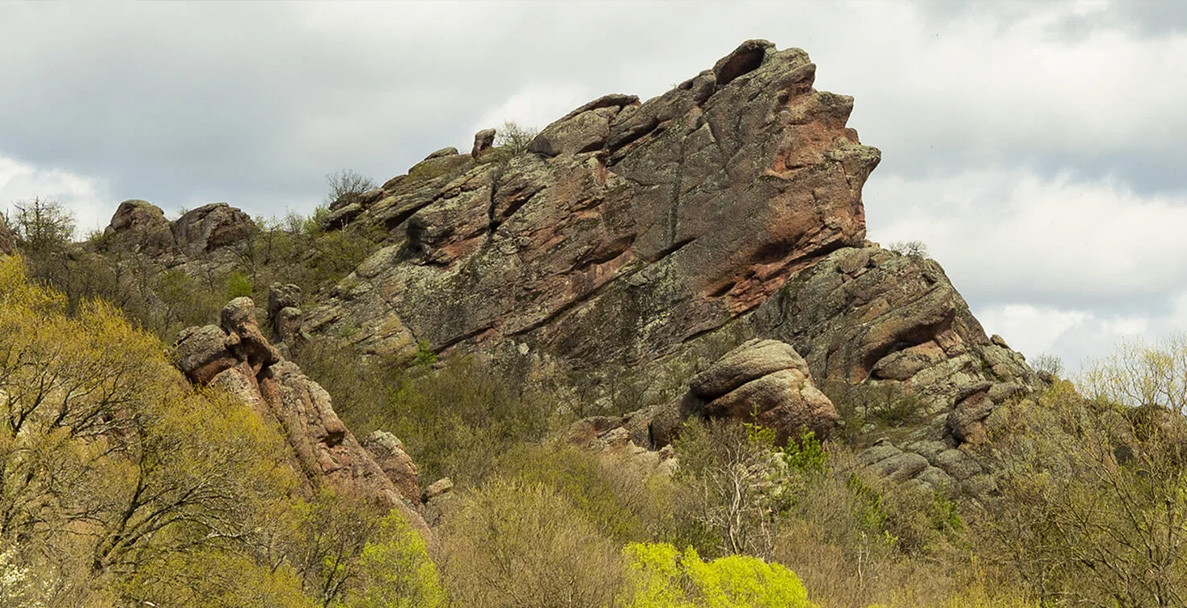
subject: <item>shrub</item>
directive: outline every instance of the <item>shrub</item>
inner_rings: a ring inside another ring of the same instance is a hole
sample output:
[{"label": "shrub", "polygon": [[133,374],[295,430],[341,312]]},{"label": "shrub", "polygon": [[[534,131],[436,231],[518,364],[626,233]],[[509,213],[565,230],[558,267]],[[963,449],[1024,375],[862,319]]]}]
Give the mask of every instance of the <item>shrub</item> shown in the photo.
[{"label": "shrub", "polygon": [[622,562],[617,545],[583,517],[564,496],[544,485],[496,478],[479,489],[458,498],[460,504],[446,514],[441,536],[443,572],[455,605],[489,608],[580,608],[610,605],[618,591],[623,574]]},{"label": "shrub", "polygon": [[436,608],[446,606],[445,592],[439,581],[436,566],[429,558],[425,541],[398,511],[393,510],[379,524],[379,530],[364,547],[359,557],[357,589],[347,595],[344,608]]},{"label": "shrub", "polygon": [[682,553],[669,544],[631,544],[624,549],[630,581],[624,606],[631,608],[816,608],[807,598],[807,592],[795,573],[778,564],[771,564],[750,556],[732,555],[705,563],[691,547]]},{"label": "shrub", "polygon": [[900,254],[914,257],[925,258],[928,256],[928,248],[924,242],[916,240],[898,241],[890,243],[887,247],[889,250]]},{"label": "shrub", "polygon": [[513,155],[517,155],[527,152],[528,146],[531,142],[538,134],[538,129],[530,127],[524,127],[514,122],[506,121],[501,129],[497,130],[495,139],[494,146],[499,147],[503,147],[510,151]]}]

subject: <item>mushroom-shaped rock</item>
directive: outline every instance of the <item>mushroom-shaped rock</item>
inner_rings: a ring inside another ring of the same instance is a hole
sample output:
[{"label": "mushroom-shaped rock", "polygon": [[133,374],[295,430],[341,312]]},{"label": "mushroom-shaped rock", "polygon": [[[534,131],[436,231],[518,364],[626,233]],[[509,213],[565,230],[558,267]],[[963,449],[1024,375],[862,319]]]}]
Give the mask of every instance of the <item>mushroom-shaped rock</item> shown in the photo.
[{"label": "mushroom-shaped rock", "polygon": [[190,256],[198,255],[239,242],[248,237],[257,230],[256,225],[246,213],[225,203],[212,203],[187,212],[172,225],[173,233],[178,246]]},{"label": "mushroom-shaped rock", "polygon": [[492,147],[494,142],[496,131],[495,129],[484,129],[476,133],[474,137],[474,141],[471,153],[471,156],[476,158]]},{"label": "mushroom-shaped rock", "polygon": [[834,428],[839,417],[831,401],[813,385],[807,364],[790,345],[774,340],[751,340],[735,348],[690,381],[690,397],[703,404],[701,412],[704,417],[752,420],[774,430],[780,444],[808,429],[821,438],[826,438]]}]

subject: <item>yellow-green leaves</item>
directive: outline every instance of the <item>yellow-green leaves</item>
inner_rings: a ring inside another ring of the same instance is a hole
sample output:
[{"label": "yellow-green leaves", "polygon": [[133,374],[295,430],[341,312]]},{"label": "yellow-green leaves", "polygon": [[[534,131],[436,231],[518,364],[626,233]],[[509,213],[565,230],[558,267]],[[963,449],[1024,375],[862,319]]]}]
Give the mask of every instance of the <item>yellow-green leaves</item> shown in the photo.
[{"label": "yellow-green leaves", "polygon": [[625,608],[814,608],[797,576],[785,567],[748,556],[732,555],[705,563],[691,547],[682,553],[669,544],[630,544],[623,550],[628,562],[632,590],[623,603]]}]

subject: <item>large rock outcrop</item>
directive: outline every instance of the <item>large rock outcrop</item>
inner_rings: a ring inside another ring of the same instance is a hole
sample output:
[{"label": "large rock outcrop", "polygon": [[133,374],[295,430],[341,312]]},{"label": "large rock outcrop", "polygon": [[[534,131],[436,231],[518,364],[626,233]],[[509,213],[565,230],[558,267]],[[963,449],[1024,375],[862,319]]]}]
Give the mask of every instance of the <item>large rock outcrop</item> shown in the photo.
[{"label": "large rock outcrop", "polygon": [[[944,467],[930,458],[954,450],[967,455],[984,434],[984,422],[998,403],[1036,386],[1036,377],[1018,354],[988,337],[936,262],[888,251],[866,240],[861,188],[881,156],[846,126],[853,99],[812,89],[815,67],[801,49],[777,50],[766,41],[747,41],[712,67],[657,98],[642,102],[629,95],[610,95],[591,101],[544,128],[523,153],[482,145],[471,155],[435,153],[403,174],[331,213],[328,228],[357,223],[387,233],[385,244],[307,313],[306,330],[352,342],[373,356],[408,357],[426,341],[435,352],[462,350],[524,361],[513,365],[590,373],[620,369],[647,376],[650,385],[636,413],[593,420],[577,434],[588,438],[623,432],[642,447],[671,432],[672,414],[662,406],[681,394],[689,378],[749,339],[776,339],[804,360],[749,381],[785,388],[811,376],[816,387],[760,404],[768,412],[785,412],[784,404],[800,399],[799,411],[817,412],[804,420],[828,420],[825,392],[842,411],[852,387],[883,390],[916,410],[885,428],[869,428],[871,467],[891,452],[909,454],[882,467],[904,481],[918,480],[929,487],[969,484],[975,466]],[[755,402],[743,385],[718,395],[698,383],[694,396],[711,414],[732,415]],[[777,428],[803,424],[769,420]]]},{"label": "large rock outcrop", "polygon": [[220,325],[187,328],[178,335],[172,355],[175,365],[195,384],[221,387],[250,404],[261,416],[276,423],[286,436],[293,468],[303,475],[310,490],[325,486],[393,508],[400,508],[413,524],[427,534],[427,527],[419,514],[420,503],[415,467],[394,438],[378,436],[368,440],[376,448],[379,461],[359,443],[333,410],[330,395],[318,384],[304,375],[296,364],[283,358],[262,333],[255,319],[255,308],[251,298],[234,299],[222,310]]},{"label": "large rock outcrop", "polygon": [[510,157],[497,148],[478,156],[454,155],[428,159],[361,201],[353,221],[379,225],[387,231],[389,243],[339,284],[329,303],[310,311],[307,327],[331,335],[358,326],[352,340],[374,355],[410,354],[418,340],[427,340],[433,349],[487,348],[492,341],[513,340],[564,359],[566,365],[591,368],[607,363],[656,359],[756,308],[795,274],[840,247],[861,245],[866,234],[860,188],[880,157],[876,149],[861,145],[855,132],[845,127],[853,99],[812,89],[815,67],[799,49],[778,51],[769,43],[752,40],[706,72],[643,104],[633,96],[611,95],[589,103],[541,131],[526,153]]}]

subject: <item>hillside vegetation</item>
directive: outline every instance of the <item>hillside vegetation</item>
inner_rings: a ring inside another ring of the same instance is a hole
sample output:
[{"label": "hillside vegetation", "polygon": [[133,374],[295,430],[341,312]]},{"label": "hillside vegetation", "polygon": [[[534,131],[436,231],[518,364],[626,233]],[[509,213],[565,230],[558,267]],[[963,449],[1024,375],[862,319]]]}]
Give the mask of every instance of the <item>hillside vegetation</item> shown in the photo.
[{"label": "hillside vegetation", "polygon": [[379,186],[349,171],[331,175],[331,199],[309,217],[255,219],[223,202],[203,205],[172,220],[147,200],[123,201],[105,231],[72,242],[73,220],[59,204],[34,198],[0,225],[0,605],[36,608],[250,607],[393,608],[890,608],[1187,607],[1187,338],[1126,346],[1076,379],[1060,378],[1057,360],[1033,367],[1000,336],[988,336],[941,268],[917,241],[887,248],[866,240],[861,186],[881,157],[845,125],[853,99],[813,89],[815,67],[803,51],[752,39],[696,76],[653,100],[608,94],[541,129],[480,130],[469,155],[447,147]]}]

